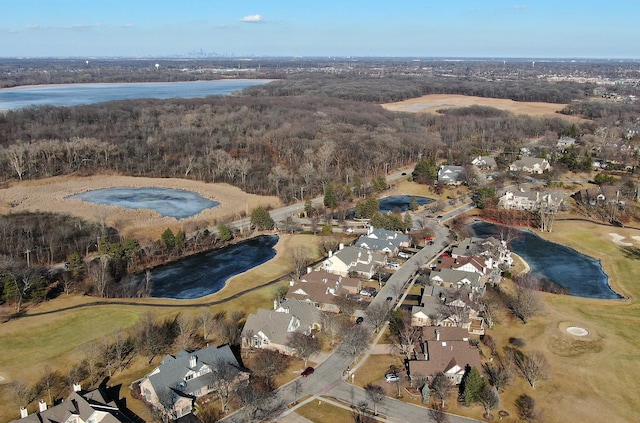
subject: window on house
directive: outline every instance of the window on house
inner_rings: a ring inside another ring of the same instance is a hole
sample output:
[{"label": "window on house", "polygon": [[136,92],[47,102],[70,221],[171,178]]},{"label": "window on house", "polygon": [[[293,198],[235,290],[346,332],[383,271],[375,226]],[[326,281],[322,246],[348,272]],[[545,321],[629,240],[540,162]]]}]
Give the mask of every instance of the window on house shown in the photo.
[{"label": "window on house", "polygon": [[194,375],[193,374],[189,374],[185,376],[185,380],[187,381],[193,379]]}]

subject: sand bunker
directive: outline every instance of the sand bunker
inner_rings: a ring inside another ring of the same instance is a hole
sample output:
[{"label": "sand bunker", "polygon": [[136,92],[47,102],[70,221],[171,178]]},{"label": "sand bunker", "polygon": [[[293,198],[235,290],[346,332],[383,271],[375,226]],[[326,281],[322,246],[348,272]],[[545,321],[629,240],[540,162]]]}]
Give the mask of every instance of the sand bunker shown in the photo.
[{"label": "sand bunker", "polygon": [[624,246],[631,246],[634,244],[632,243],[621,241],[626,238],[626,237],[616,233],[609,233],[609,234],[612,238],[613,242],[619,245]]},{"label": "sand bunker", "polygon": [[579,327],[574,326],[566,327],[566,331],[572,335],[577,336],[584,337],[582,336],[587,336],[589,333],[586,329]]}]

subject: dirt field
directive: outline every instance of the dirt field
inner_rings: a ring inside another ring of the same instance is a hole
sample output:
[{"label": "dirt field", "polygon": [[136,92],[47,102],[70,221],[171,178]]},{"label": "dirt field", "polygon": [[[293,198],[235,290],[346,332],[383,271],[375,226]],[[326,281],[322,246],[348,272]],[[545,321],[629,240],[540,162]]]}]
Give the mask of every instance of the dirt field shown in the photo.
[{"label": "dirt field", "polygon": [[386,110],[420,113],[435,113],[441,109],[465,107],[474,105],[478,105],[491,107],[517,114],[527,114],[535,116],[545,116],[558,117],[575,121],[580,121],[580,118],[558,114],[557,112],[565,107],[565,104],[561,104],[537,102],[517,102],[512,100],[460,95],[440,94],[432,94],[399,102],[383,104],[382,105]]},{"label": "dirt field", "polygon": [[[218,222],[239,219],[241,213],[249,213],[254,208],[261,205],[277,207],[281,204],[276,197],[265,197],[248,194],[237,188],[227,184],[212,184],[181,179],[133,177],[114,175],[101,175],[89,177],[63,176],[33,181],[14,182],[10,187],[0,190],[0,213],[4,214],[22,211],[44,211],[74,215],[87,220],[100,223],[104,221],[107,225],[115,227],[123,235],[137,238],[141,241],[145,239],[156,239],[168,226],[175,230],[190,224],[201,223],[213,226]],[[71,195],[92,190],[112,187],[155,187],[179,189],[195,192],[206,198],[221,203],[217,207],[205,210],[194,216],[181,220],[169,217],[162,217],[157,212],[149,210],[134,210],[116,206],[99,205],[76,199],[71,200],[65,198]]]}]

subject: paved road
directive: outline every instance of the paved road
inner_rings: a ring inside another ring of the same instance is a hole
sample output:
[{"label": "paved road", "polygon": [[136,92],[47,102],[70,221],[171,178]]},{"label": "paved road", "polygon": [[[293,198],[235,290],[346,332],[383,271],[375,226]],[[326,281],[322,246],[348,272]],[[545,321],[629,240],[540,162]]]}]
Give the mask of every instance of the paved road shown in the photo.
[{"label": "paved road", "polygon": [[[362,402],[369,402],[363,389],[346,382],[343,377],[347,368],[357,369],[359,364],[353,364],[353,357],[338,348],[316,367],[314,374],[305,378],[299,378],[300,388],[296,398],[309,397],[313,399],[324,397],[336,398],[349,404],[358,404]],[[440,254],[443,249],[449,245],[449,230],[440,224],[473,208],[473,204],[466,204],[457,209],[442,215],[442,219],[429,219],[428,226],[435,231],[436,237],[433,245],[428,245],[406,261],[404,265],[394,273],[370,304],[385,303],[388,296],[392,296],[396,300],[409,280],[413,277],[420,266]],[[380,414],[386,416],[386,421],[394,422],[433,421],[429,415],[429,409],[386,397],[382,404],[378,408]],[[293,386],[295,380],[277,390],[277,394],[284,403],[288,404],[294,401]],[[229,422],[245,422],[246,418],[241,410],[227,417],[222,421]],[[363,363],[370,352],[377,343],[384,331],[381,330],[358,363]],[[453,423],[468,423],[477,421],[465,417],[450,415],[449,420]],[[285,411],[280,418],[292,412],[296,408]],[[373,333],[373,327],[366,325],[366,319],[364,325]]]}]

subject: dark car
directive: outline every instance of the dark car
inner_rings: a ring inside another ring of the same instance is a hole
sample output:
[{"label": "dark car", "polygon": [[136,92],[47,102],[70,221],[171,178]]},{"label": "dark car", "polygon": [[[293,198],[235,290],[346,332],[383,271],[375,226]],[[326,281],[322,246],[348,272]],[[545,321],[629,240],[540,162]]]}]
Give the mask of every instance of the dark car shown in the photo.
[{"label": "dark car", "polygon": [[307,367],[306,369],[302,371],[301,376],[306,377],[314,373],[314,371],[315,371],[313,367]]},{"label": "dark car", "polygon": [[386,302],[391,302],[393,299],[393,297],[389,296],[391,297],[387,297],[386,300]]},{"label": "dark car", "polygon": [[361,324],[363,322],[364,318],[361,316],[359,316],[356,320],[356,324]]}]

